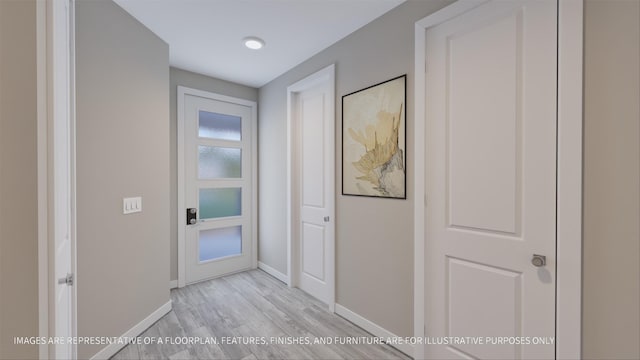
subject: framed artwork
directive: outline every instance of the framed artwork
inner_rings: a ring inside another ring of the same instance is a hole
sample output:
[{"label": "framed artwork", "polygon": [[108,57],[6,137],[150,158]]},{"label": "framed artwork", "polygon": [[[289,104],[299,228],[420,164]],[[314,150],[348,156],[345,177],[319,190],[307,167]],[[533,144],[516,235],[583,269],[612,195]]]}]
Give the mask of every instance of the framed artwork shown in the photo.
[{"label": "framed artwork", "polygon": [[406,74],[395,78],[349,94],[342,97],[342,194],[346,195],[406,199]]}]

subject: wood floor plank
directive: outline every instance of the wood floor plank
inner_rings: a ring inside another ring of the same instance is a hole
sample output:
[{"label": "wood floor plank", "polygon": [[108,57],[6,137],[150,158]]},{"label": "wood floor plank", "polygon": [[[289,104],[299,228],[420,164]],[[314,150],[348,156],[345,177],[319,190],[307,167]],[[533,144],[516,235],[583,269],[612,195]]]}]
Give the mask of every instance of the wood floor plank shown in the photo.
[{"label": "wood floor plank", "polygon": [[169,357],[169,360],[182,360],[191,359],[192,357],[192,355],[188,349],[185,349]]},{"label": "wood floor plank", "polygon": [[158,345],[161,349],[162,353],[171,356],[182,351],[187,350],[188,346],[181,340],[188,335],[181,326],[174,311],[171,311],[167,314],[156,323],[160,337],[163,343]]},{"label": "wood floor plank", "polygon": [[182,328],[186,333],[190,333],[199,328],[206,325],[205,321],[195,308],[190,305],[184,304],[173,304],[173,310]]},{"label": "wood floor plank", "polygon": [[[221,316],[214,304],[205,303],[198,305],[198,311],[207,321],[207,327],[212,336],[220,340],[224,338],[233,337],[234,335],[230,326],[227,325],[231,323]],[[247,348],[242,345],[235,345],[222,342],[218,344],[221,350],[224,355],[223,358],[234,359],[242,358],[252,353]]]},{"label": "wood floor plank", "polygon": [[[145,344],[143,343],[138,345],[140,358],[142,360],[149,360],[164,359],[168,358],[171,354],[164,354],[161,347],[156,344]],[[143,338],[159,338],[160,334],[156,323],[140,335]]]},{"label": "wood floor plank", "polygon": [[115,360],[120,360],[139,359],[140,355],[138,349],[138,345],[134,343],[130,344],[129,344],[122,349],[111,358]]},{"label": "wood floor plank", "polygon": [[[193,354],[193,358],[200,359],[226,359],[225,355],[219,345],[215,344],[207,344],[195,345],[191,346],[190,349],[191,354]],[[203,326],[193,330],[190,334],[195,337],[202,339],[209,338],[215,338],[207,326]]]}]

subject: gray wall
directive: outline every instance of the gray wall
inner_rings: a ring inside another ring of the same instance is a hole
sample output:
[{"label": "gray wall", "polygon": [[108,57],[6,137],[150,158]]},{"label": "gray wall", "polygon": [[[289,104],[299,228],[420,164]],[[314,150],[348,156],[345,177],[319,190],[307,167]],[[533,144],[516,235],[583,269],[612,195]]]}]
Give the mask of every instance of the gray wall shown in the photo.
[{"label": "gray wall", "polygon": [[[112,1],[78,1],[76,17],[77,43],[77,168],[78,336],[120,336],[168,301],[169,255],[169,81],[168,46]],[[122,215],[122,197],[142,196],[142,213]],[[78,349],[79,358],[91,357],[104,346],[81,345]]]},{"label": "gray wall", "polygon": [[[175,183],[175,170],[169,175],[168,158],[175,162],[175,136],[169,137],[167,106],[168,60],[167,46],[110,2],[89,3],[78,4],[78,180],[79,244],[79,335],[120,335],[169,299],[166,289],[169,232],[175,237],[175,221],[170,231],[166,218],[170,217],[168,193],[175,199],[175,184],[169,193],[169,178]],[[638,1],[587,1],[585,11],[585,125],[583,354],[585,358],[639,358],[639,227],[640,212],[638,74],[640,31]],[[35,1],[0,1],[0,223],[0,358],[36,358],[37,346],[10,346],[13,336],[37,334],[37,236],[34,219],[16,215],[15,209],[30,214],[36,213],[36,102]],[[409,73],[408,132],[413,128],[412,100],[413,23],[443,4],[413,2],[403,5],[260,89],[260,152],[261,190],[260,260],[286,273],[284,194],[286,86],[331,63],[337,63],[337,140],[341,139],[340,96],[401,73]],[[411,335],[412,260],[410,201],[359,199],[337,196],[338,302],[400,335]],[[121,216],[120,209],[122,196],[143,195],[144,211],[139,215]],[[185,80],[184,85],[222,93],[236,85],[208,88],[207,82]],[[356,226],[382,224],[365,231],[376,236],[364,246]],[[255,100],[253,93],[237,89],[225,94]],[[80,357],[90,357],[98,348],[80,347]],[[172,93],[176,84],[179,70],[172,70]],[[367,213],[372,206],[378,211],[389,205],[382,215]],[[340,148],[338,143],[336,163],[340,170]],[[144,139],[145,146],[135,146],[136,139]],[[133,144],[128,150],[118,148],[123,143]],[[408,196],[414,191],[410,181]]]},{"label": "gray wall", "polygon": [[34,345],[13,345],[13,336],[38,336],[38,310],[37,189],[37,169],[36,136],[37,117],[36,26],[36,1],[12,1],[0,0],[0,358],[7,359],[27,358],[32,359],[38,357],[38,347]]},{"label": "gray wall", "polygon": [[584,192],[583,355],[585,359],[640,359],[640,168],[640,1],[610,1],[588,0],[585,5],[584,130]]},{"label": "gray wall", "polygon": [[[407,149],[411,149],[414,124],[413,103],[414,22],[450,3],[446,1],[408,1],[259,89],[259,171],[260,175],[259,194],[259,260],[286,275],[286,216],[285,212],[286,154],[286,87],[332,63],[336,65],[336,189],[341,189],[341,96],[402,74],[408,74],[407,82]],[[408,165],[407,200],[336,196],[336,267],[337,303],[349,309],[400,336],[412,336],[413,329],[413,168]],[[413,154],[408,151],[406,164],[413,164]]]},{"label": "gray wall", "polygon": [[170,175],[170,194],[171,198],[170,203],[170,212],[171,216],[170,225],[170,280],[177,280],[178,276],[177,267],[177,238],[178,234],[177,223],[177,86],[182,86],[211,92],[223,95],[254,101],[258,101],[258,90],[253,88],[237,84],[172,67],[170,70]]}]

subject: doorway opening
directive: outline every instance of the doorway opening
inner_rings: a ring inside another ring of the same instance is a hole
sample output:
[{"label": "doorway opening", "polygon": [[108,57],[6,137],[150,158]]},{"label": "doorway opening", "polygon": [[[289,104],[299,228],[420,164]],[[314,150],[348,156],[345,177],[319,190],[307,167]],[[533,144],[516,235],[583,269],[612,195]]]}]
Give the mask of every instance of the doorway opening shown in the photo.
[{"label": "doorway opening", "polygon": [[335,66],[333,64],[288,87],[287,148],[287,230],[288,286],[299,288],[325,303],[333,312],[335,307]]}]

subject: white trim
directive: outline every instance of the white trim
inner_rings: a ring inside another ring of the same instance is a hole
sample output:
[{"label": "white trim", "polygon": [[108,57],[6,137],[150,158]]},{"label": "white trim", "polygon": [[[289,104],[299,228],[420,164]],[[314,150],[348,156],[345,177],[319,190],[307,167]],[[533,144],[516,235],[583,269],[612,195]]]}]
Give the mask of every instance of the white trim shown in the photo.
[{"label": "white trim", "polygon": [[178,239],[178,287],[184,287],[186,284],[186,262],[184,250],[185,240],[184,225],[185,215],[184,211],[185,207],[185,197],[184,186],[185,182],[184,153],[184,100],[186,95],[190,95],[250,107],[253,121],[251,128],[252,134],[252,206],[252,240],[251,268],[254,269],[258,266],[257,254],[258,250],[257,241],[257,231],[258,233],[257,220],[258,188],[257,184],[258,180],[257,175],[258,171],[257,164],[258,159],[257,154],[257,102],[249,100],[228,96],[206,91],[181,86],[177,86],[177,155],[178,187],[177,191],[178,195],[177,209]]},{"label": "white trim", "polygon": [[178,288],[178,280],[170,280],[169,283],[169,287],[170,291],[172,289]]},{"label": "white trim", "polygon": [[[172,310],[172,302],[168,301],[157,309],[144,319],[119,337],[122,338],[132,339],[138,336]],[[109,359],[128,344],[124,343],[115,342],[108,345],[102,349],[91,358],[92,360],[103,359]]]},{"label": "white trim", "polygon": [[[579,359],[581,355],[581,340],[582,212],[582,128],[583,0],[559,0],[558,101],[558,169],[557,242],[556,345],[556,357],[566,359]],[[414,208],[414,336],[424,336],[425,319],[424,314],[425,301],[424,276],[424,221],[426,201],[424,197],[425,177],[424,171],[425,151],[422,139],[414,138],[415,189]],[[415,136],[425,135],[424,121],[419,121],[425,117],[424,99],[426,94],[424,89],[425,75],[425,42],[427,29],[450,19],[474,8],[486,1],[474,0],[461,0],[416,22],[415,31]],[[424,347],[416,346],[415,359],[424,358]]]},{"label": "white trim", "polygon": [[292,133],[293,135],[292,123],[294,114],[293,113],[293,95],[288,91],[287,96],[287,114],[286,135],[287,139],[286,164],[286,197],[285,201],[286,209],[286,227],[287,259],[287,281],[285,282],[289,287],[293,287],[297,282],[293,273],[293,258],[292,239],[293,229],[292,229],[294,222],[292,216],[293,216],[293,212],[292,208],[294,199],[293,196],[293,162],[294,160],[292,151],[294,147]]},{"label": "white trim", "polygon": [[[48,199],[50,182],[49,177],[48,150],[49,146],[48,137],[48,126],[51,115],[48,110],[49,100],[51,96],[48,79],[49,74],[48,69],[52,65],[52,61],[48,54],[47,46],[49,33],[47,28],[51,15],[47,10],[47,3],[39,1],[36,3],[37,79],[37,198],[38,208],[37,212],[38,254],[38,333],[40,337],[49,337],[49,304],[51,300],[49,294],[49,257],[48,246],[49,240],[48,211],[49,203]],[[49,359],[49,346],[45,344],[39,344],[39,359]]]},{"label": "white trim", "polygon": [[236,104],[249,107],[255,108],[257,104],[255,101],[223,95],[221,94],[195,89],[179,85],[177,87],[178,91],[178,95],[188,95],[196,96],[214,100]]},{"label": "white trim", "polygon": [[186,265],[184,249],[185,245],[185,232],[181,230],[184,219],[185,189],[184,191],[185,177],[184,152],[184,98],[187,91],[178,85],[177,98],[177,167],[177,214],[178,242],[177,253],[178,287],[184,287],[186,284]]},{"label": "white trim", "polygon": [[[75,13],[76,0],[69,0],[69,10],[70,52],[70,67],[69,71],[70,81],[70,122],[69,126],[70,136],[70,182],[70,200],[71,210],[70,214],[71,228],[72,270],[74,274],[74,285],[72,289],[72,336],[77,338],[77,328],[78,310],[77,293],[78,285],[82,280],[79,276],[77,262],[77,207],[76,156],[77,152],[76,147],[76,103],[76,21],[76,11]],[[77,345],[72,344],[72,355],[73,359],[77,359]]]},{"label": "white trim", "polygon": [[250,101],[252,112],[252,117],[253,123],[251,127],[252,134],[252,216],[252,257],[252,269],[256,269],[258,266],[258,193],[258,135],[258,117],[257,102]]},{"label": "white trim", "polygon": [[582,193],[583,89],[583,0],[559,0],[558,55],[558,146],[557,246],[556,339],[556,357],[560,359],[581,359],[581,317],[582,305],[581,301],[582,263]]},{"label": "white trim", "polygon": [[279,271],[272,267],[264,263],[259,261],[258,264],[258,268],[277,279],[287,284],[288,278],[288,276]]},{"label": "white trim", "polygon": [[[400,338],[400,337],[356,313],[339,304],[335,304],[335,313],[346,319],[377,337],[388,339]],[[388,344],[391,346],[404,353],[409,356],[414,357],[416,346],[404,342],[400,344]]]},{"label": "white trim", "polygon": [[[423,33],[429,28],[449,20],[462,14],[480,5],[489,1],[490,0],[460,0],[431,14],[415,23],[416,29],[423,29]],[[415,56],[417,60],[419,55],[417,52]],[[423,60],[424,56],[422,56]]]},{"label": "white trim", "polygon": [[[323,82],[329,82],[330,93],[328,98],[331,110],[335,118],[335,63],[324,68],[287,87],[287,126],[286,131],[287,135],[286,182],[286,214],[287,224],[286,233],[287,247],[287,286],[294,287],[298,285],[297,272],[297,262],[294,256],[295,240],[293,233],[294,223],[293,218],[298,213],[293,192],[294,184],[293,174],[296,166],[293,154],[298,145],[298,139],[294,137],[295,99],[295,94]],[[330,289],[328,308],[331,312],[335,310],[335,221],[335,196],[333,203],[328,205],[329,217],[334,220],[330,221],[332,233],[329,254],[329,263],[327,271],[327,283]],[[335,176],[335,166],[330,170],[333,179]]]},{"label": "white trim", "polygon": [[[425,188],[426,181],[425,176],[425,147],[424,140],[426,133],[425,122],[417,119],[424,119],[425,109],[424,99],[426,95],[425,82],[426,77],[425,68],[426,33],[425,28],[416,23],[415,30],[414,92],[415,96],[414,107],[415,116],[413,145],[414,149],[414,210],[414,336],[418,338],[424,338],[425,334],[424,311],[425,300],[424,275],[425,263],[424,236],[425,230],[424,221],[426,201]],[[424,348],[417,345],[414,349],[414,358],[419,359],[424,358]]]}]

